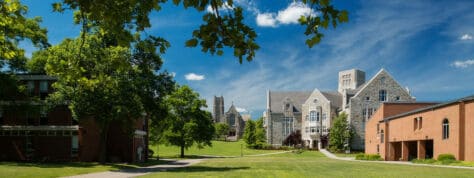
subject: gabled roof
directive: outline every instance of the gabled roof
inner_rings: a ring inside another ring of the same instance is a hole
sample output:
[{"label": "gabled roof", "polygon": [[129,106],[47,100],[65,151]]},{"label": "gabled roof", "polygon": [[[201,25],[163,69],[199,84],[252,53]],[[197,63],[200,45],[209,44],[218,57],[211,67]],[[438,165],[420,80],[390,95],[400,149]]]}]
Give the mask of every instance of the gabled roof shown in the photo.
[{"label": "gabled roof", "polygon": [[362,91],[369,85],[373,82],[374,82],[375,78],[383,73],[384,73],[394,81],[399,87],[403,89],[403,91],[407,92],[407,94],[411,96],[398,82],[398,81],[389,74],[386,70],[382,68],[367,82],[357,88],[356,91],[357,91],[354,97],[357,97],[361,92]]},{"label": "gabled roof", "polygon": [[313,92],[307,91],[269,91],[270,95],[269,94],[270,106],[270,111],[274,113],[282,113],[285,111],[283,110],[284,102],[288,99],[293,102],[292,103],[295,108],[298,112],[301,112],[301,107],[302,105],[307,99],[311,94]]},{"label": "gabled roof", "polygon": [[399,114],[385,118],[379,122],[382,122],[391,120],[406,116],[422,112],[434,109],[440,108],[454,104],[459,102],[472,101],[474,100],[474,95],[470,95],[472,96],[469,96],[455,100],[450,101],[434,105],[422,108]]},{"label": "gabled roof", "polygon": [[324,96],[325,97],[330,101],[332,107],[338,108],[342,108],[342,96],[339,92],[335,91],[323,91],[325,92],[321,92]]}]

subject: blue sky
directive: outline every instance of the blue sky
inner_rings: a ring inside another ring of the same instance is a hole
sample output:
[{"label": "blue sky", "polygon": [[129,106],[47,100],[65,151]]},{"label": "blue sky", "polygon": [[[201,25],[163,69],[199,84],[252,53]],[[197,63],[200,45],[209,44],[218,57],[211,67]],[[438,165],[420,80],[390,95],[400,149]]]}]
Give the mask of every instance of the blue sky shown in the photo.
[{"label": "blue sky", "polygon": [[[200,52],[200,48],[186,48],[183,43],[191,37],[191,33],[202,23],[202,13],[192,9],[186,10],[168,3],[163,5],[163,10],[151,14],[152,27],[146,30],[147,34],[161,36],[171,42],[171,47],[164,56],[164,69],[175,74],[175,78],[178,83],[188,85],[200,93],[208,102],[211,109],[213,95],[224,95],[227,109],[232,102],[240,109],[250,112],[253,118],[260,117],[265,107],[267,90],[293,90],[308,91],[317,88],[321,90],[337,90],[337,77],[338,71],[355,68],[365,71],[368,81],[380,68],[385,68],[400,84],[409,88],[418,101],[444,101],[474,94],[474,1],[443,1],[439,0],[407,1],[335,1],[335,7],[349,11],[350,22],[333,29],[324,31],[325,36],[320,44],[310,49],[304,43],[306,37],[303,33],[304,28],[294,21],[302,14],[313,13],[307,7],[289,0],[262,1],[234,0],[236,5],[242,6],[245,10],[245,20],[258,34],[257,42],[261,47],[253,61],[239,64],[237,59],[228,51],[222,56],[214,56]],[[29,0],[21,1],[29,7],[29,16],[41,16],[43,20],[42,26],[48,28],[48,37],[51,44],[57,44],[65,38],[73,38],[79,34],[79,27],[72,24],[72,12],[52,13],[51,3],[55,0]],[[36,50],[29,45],[24,45],[28,53]]]}]

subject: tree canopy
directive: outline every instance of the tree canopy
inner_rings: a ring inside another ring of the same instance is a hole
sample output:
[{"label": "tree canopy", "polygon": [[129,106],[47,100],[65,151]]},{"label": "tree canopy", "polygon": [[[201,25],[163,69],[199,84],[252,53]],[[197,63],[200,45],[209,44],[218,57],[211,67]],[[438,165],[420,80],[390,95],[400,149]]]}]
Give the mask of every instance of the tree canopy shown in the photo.
[{"label": "tree canopy", "polygon": [[163,135],[165,143],[172,145],[179,146],[181,150],[179,155],[184,158],[184,150],[195,144],[200,148],[204,146],[210,146],[212,145],[211,141],[214,135],[215,129],[212,120],[211,113],[201,109],[207,107],[205,100],[199,98],[199,94],[195,92],[188,86],[177,86],[174,92],[169,95],[165,98],[165,102],[168,106],[169,110],[168,116],[165,122],[166,126]]},{"label": "tree canopy", "polygon": [[[185,45],[189,47],[201,46],[201,51],[213,54],[222,55],[225,47],[233,49],[233,55],[238,58],[240,63],[244,60],[252,61],[259,47],[256,42],[257,34],[253,29],[244,23],[243,8],[239,6],[232,0],[172,0],[175,5],[181,5],[185,8],[193,8],[200,12],[204,12],[209,7],[213,10],[203,14],[203,24],[197,29],[193,31],[192,38],[186,41]],[[152,11],[161,11],[161,5],[168,0],[151,0],[147,1],[133,0],[124,0],[120,1],[112,0],[104,0],[100,1],[90,0],[62,0],[53,4],[54,10],[60,12],[67,10],[75,10],[74,22],[82,25],[82,31],[85,32],[89,30],[91,26],[99,26],[106,33],[118,39],[118,45],[127,46],[130,42],[140,38],[139,33],[152,26],[149,16]],[[302,16],[299,21],[306,29],[304,34],[310,37],[305,42],[310,47],[319,43],[323,35],[321,28],[326,29],[331,26],[335,28],[338,24],[343,23],[348,21],[348,13],[344,10],[339,10],[334,7],[329,0],[299,0],[318,13],[306,16]],[[226,11],[220,10],[226,6]]]}]

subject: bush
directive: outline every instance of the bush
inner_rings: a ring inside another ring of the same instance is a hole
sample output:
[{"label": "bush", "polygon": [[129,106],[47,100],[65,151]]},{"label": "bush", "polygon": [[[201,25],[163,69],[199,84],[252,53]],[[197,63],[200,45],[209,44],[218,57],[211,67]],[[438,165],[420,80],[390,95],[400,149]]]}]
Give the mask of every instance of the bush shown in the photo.
[{"label": "bush", "polygon": [[376,154],[357,154],[355,158],[357,160],[362,160],[375,161],[379,161],[383,160],[380,155]]},{"label": "bush", "polygon": [[455,161],[456,159],[454,155],[450,154],[440,154],[437,159],[439,161]]}]

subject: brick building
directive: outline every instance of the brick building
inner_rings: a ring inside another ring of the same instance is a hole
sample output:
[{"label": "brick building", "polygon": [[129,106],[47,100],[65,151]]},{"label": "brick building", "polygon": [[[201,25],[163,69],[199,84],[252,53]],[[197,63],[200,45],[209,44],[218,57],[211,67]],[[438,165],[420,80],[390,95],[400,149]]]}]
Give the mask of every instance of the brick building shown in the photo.
[{"label": "brick building", "polygon": [[368,154],[379,154],[386,160],[401,160],[405,161],[417,158],[417,159],[436,158],[440,154],[448,153],[453,155],[459,160],[474,161],[474,138],[469,136],[474,135],[474,95],[449,102],[439,104],[427,103],[383,103],[380,108],[373,116],[368,123],[366,129],[366,148],[365,152]]},{"label": "brick building", "polygon": [[[78,122],[72,118],[71,112],[66,105],[60,105],[48,110],[44,99],[53,91],[51,85],[56,79],[45,75],[28,75],[17,75],[18,81],[26,86],[26,91],[24,95],[20,95],[15,100],[0,101],[0,149],[0,161],[33,161],[37,160],[42,161],[98,161],[99,157],[99,130],[93,119],[82,119]],[[143,161],[147,159],[147,129],[145,120],[137,119],[133,131],[127,131],[118,123],[112,123],[108,135],[107,152],[109,161],[123,161],[128,162]]]}]

